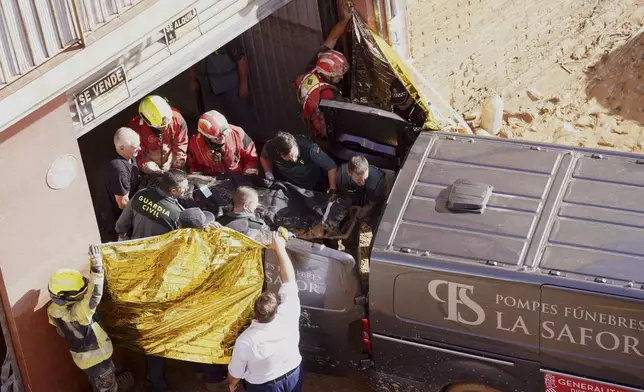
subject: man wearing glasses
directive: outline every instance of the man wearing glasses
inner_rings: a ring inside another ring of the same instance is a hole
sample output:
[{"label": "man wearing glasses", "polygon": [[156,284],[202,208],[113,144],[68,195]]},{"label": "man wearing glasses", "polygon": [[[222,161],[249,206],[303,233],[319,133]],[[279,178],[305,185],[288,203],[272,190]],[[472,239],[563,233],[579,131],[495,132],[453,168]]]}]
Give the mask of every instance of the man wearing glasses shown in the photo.
[{"label": "man wearing glasses", "polygon": [[229,124],[226,118],[220,113],[213,110],[202,115],[198,122],[198,133],[191,138],[189,145],[188,167],[190,173],[199,173],[209,176],[227,173],[250,175],[258,175],[258,158],[254,142],[241,127]]},{"label": "man wearing glasses", "polygon": [[139,115],[130,120],[127,126],[139,134],[141,141],[141,151],[137,158],[137,165],[142,172],[148,174],[160,174],[172,168],[183,169],[186,163],[188,142],[187,124],[177,109],[172,109],[165,99],[159,96],[152,95],[144,98],[139,105]]}]

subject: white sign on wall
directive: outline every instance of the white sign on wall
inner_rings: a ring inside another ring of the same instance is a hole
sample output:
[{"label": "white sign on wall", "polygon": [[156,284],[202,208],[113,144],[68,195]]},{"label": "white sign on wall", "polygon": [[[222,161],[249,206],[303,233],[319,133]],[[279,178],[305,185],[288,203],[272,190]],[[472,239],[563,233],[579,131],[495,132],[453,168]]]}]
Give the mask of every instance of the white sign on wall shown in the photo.
[{"label": "white sign on wall", "polygon": [[167,45],[169,46],[180,38],[184,36],[191,31],[199,27],[198,13],[196,8],[194,8],[169,23],[163,30]]},{"label": "white sign on wall", "polygon": [[82,126],[87,125],[116,106],[130,97],[130,93],[127,81],[127,76],[123,65],[120,66],[101,77],[74,97],[74,101],[77,108],[78,115]]}]

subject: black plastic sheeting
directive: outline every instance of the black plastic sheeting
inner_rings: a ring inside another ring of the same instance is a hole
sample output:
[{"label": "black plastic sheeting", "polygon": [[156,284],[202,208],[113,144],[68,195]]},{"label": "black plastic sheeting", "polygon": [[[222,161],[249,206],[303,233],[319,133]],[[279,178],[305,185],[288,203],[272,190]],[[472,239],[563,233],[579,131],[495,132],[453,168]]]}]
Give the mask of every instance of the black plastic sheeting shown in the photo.
[{"label": "black plastic sheeting", "polygon": [[351,97],[353,102],[386,110],[390,110],[390,86],[397,77],[390,64],[378,47],[370,31],[355,9],[352,12],[352,27],[351,31],[352,41],[351,91]]},{"label": "black plastic sheeting", "polygon": [[[278,227],[282,226],[288,229],[300,238],[308,239],[321,238],[334,238],[342,235],[348,227],[351,202],[348,197],[335,195],[331,196],[325,193],[309,191],[286,182],[264,180],[256,176],[248,176],[236,175],[214,177],[199,175],[188,175],[190,187],[185,196],[180,202],[185,208],[196,207],[212,212],[216,216],[220,216],[233,209],[233,194],[238,186],[251,186],[258,192],[260,205],[255,214],[265,221],[270,228],[274,230]],[[160,176],[142,176],[142,186],[149,187],[157,187]],[[332,202],[326,222],[322,222],[328,202]]]},{"label": "black plastic sheeting", "polygon": [[[353,103],[374,107],[383,110],[392,111],[391,98],[391,85],[396,80],[400,81],[415,101],[416,110],[421,111],[425,114],[420,122],[424,121],[423,125],[413,119],[405,118],[406,121],[412,120],[416,126],[431,130],[439,130],[430,109],[431,103],[425,100],[419,90],[414,84],[413,78],[409,71],[394,50],[383,41],[377,41],[377,37],[368,27],[354,8],[352,12],[351,37],[351,56],[352,54],[350,98]],[[387,46],[388,50],[383,49],[383,45]]]}]

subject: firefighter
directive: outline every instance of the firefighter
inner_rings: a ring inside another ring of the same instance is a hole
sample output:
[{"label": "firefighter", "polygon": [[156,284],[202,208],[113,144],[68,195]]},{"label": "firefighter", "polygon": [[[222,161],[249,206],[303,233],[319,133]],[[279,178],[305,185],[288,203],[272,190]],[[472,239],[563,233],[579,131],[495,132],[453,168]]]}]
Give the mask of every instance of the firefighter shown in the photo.
[{"label": "firefighter", "polygon": [[69,343],[71,356],[77,366],[85,372],[89,379],[95,392],[116,392],[118,388],[112,356],[113,349],[111,340],[95,318],[95,313],[103,293],[104,275],[101,252],[98,246],[92,245],[89,250],[90,262],[90,279],[85,278],[79,271],[68,269],[61,269],[54,273],[49,280],[48,289],[52,302],[47,309],[49,321]]},{"label": "firefighter", "polygon": [[199,173],[210,176],[227,173],[250,175],[258,175],[258,158],[254,142],[246,134],[243,129],[234,125],[230,125],[222,114],[216,111],[209,111],[201,116],[198,122],[198,133],[191,138],[189,145],[188,163],[189,173]]},{"label": "firefighter", "polygon": [[164,98],[154,95],[143,98],[138,106],[139,115],[130,120],[128,127],[134,130],[139,134],[141,141],[141,151],[136,158],[140,170],[147,174],[160,174],[172,168],[184,169],[186,161],[188,143],[187,126],[185,121],[177,109],[171,108]]},{"label": "firefighter", "polygon": [[302,117],[313,135],[320,138],[327,138],[326,127],[323,115],[319,109],[319,104],[322,99],[342,99],[342,94],[336,86],[342,79],[349,68],[347,60],[341,52],[333,50],[338,40],[344,32],[352,14],[347,12],[345,17],[333,27],[329,35],[308,64],[306,72],[298,77],[296,81],[298,102],[301,106]]}]

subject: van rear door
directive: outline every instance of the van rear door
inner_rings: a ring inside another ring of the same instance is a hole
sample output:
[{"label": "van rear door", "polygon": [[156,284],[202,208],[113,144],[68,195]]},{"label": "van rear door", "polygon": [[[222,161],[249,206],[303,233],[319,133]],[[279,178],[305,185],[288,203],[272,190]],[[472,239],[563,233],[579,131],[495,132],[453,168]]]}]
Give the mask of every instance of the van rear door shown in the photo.
[{"label": "van rear door", "polygon": [[[288,242],[287,249],[296,271],[302,311],[300,319],[300,349],[308,370],[330,373],[342,373],[357,365],[362,356],[362,319],[366,317],[366,298],[362,291],[358,274],[358,268],[353,257],[343,252],[310,242],[295,239]],[[265,258],[265,270],[267,290],[277,293],[281,284],[279,265],[275,253],[267,250]]]},{"label": "van rear door", "polygon": [[565,373],[590,376],[595,379],[602,380],[612,383],[640,388],[644,388],[644,301],[635,299],[546,285],[542,287],[541,304],[551,311],[540,313],[540,360],[544,369]]}]

